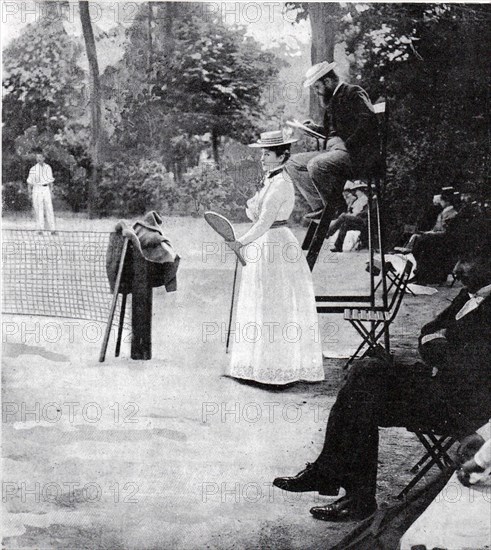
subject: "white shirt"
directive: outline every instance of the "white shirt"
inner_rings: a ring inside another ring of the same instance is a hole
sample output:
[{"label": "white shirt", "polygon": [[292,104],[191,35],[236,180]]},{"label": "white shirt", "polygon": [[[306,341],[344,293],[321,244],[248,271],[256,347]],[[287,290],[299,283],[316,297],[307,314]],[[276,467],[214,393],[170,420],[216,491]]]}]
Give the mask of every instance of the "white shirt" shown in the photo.
[{"label": "white shirt", "polygon": [[[482,301],[491,294],[491,284],[479,289],[475,294],[469,293],[469,299],[464,305],[457,313],[455,317],[456,321],[460,319],[472,311],[478,308]],[[422,338],[421,343],[425,344],[430,341],[441,338],[445,339],[446,329],[442,329],[436,332],[426,335]]]},{"label": "white shirt", "polygon": [[365,208],[368,204],[368,199],[367,195],[364,193],[361,195],[356,197],[356,198],[352,204],[351,203],[350,210],[351,214],[356,215],[354,216],[361,214]]},{"label": "white shirt", "polygon": [[286,172],[283,170],[271,177],[266,176],[264,180],[262,189],[255,194],[252,198],[247,201],[247,206],[246,213],[251,221],[255,222],[249,229],[238,241],[244,245],[246,245],[256,240],[270,229],[272,224],[276,221],[288,220],[294,207],[295,199],[295,194],[292,180]]},{"label": "white shirt", "polygon": [[343,83],[341,80],[336,87],[333,93],[333,98],[334,96],[340,87]]},{"label": "white shirt", "polygon": [[458,320],[472,311],[478,307],[484,299],[488,297],[491,293],[491,284],[479,289],[475,294],[469,293],[469,299],[459,311],[456,315],[456,320]]},{"label": "white shirt", "polygon": [[491,484],[491,418],[490,421],[484,426],[477,430],[477,433],[485,439],[485,443],[477,452],[474,457],[476,464],[485,470],[483,473],[472,473],[470,477],[470,482],[473,483],[479,482],[487,485]]},{"label": "white shirt", "polygon": [[40,164],[38,163],[30,169],[28,178],[27,179],[27,183],[37,186],[42,186],[47,185],[54,182],[51,166],[46,163]]}]

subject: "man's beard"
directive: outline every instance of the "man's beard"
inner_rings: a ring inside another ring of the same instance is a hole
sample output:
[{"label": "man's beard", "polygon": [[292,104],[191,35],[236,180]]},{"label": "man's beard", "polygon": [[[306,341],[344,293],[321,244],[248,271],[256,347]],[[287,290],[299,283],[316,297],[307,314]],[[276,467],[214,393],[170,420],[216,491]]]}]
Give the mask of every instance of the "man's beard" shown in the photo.
[{"label": "man's beard", "polygon": [[324,89],[324,93],[320,97],[321,106],[324,107],[326,107],[333,96],[333,90],[328,89]]}]

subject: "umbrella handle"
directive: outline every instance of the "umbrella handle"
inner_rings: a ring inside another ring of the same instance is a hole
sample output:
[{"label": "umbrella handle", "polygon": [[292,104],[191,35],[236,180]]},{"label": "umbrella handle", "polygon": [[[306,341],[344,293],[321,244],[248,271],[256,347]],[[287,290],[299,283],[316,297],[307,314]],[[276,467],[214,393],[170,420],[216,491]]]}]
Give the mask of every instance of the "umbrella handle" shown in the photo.
[{"label": "umbrella handle", "polygon": [[[233,283],[232,294],[230,309],[229,318],[229,322],[227,334],[226,347],[226,353],[228,353],[231,330],[231,327],[233,315],[235,297],[236,283],[238,267],[239,259],[239,255],[237,254],[235,266]],[[245,265],[245,261],[244,263],[241,265]]]}]

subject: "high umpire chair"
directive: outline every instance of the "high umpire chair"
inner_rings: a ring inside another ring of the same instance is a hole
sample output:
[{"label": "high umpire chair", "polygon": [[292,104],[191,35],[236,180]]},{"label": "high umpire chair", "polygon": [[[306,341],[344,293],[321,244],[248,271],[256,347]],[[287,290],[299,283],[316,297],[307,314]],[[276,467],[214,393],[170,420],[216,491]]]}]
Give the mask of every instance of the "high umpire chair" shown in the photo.
[{"label": "high umpire chair", "polygon": [[[353,322],[362,332],[363,342],[355,354],[347,363],[346,368],[365,345],[369,350],[381,348],[377,344],[379,338],[383,338],[385,355],[391,362],[389,327],[400,306],[406,290],[412,265],[408,261],[403,272],[400,276],[390,273],[391,267],[385,260],[384,221],[384,194],[386,186],[387,164],[386,166],[389,111],[386,100],[373,105],[379,124],[381,168],[379,174],[367,176],[368,216],[368,236],[369,258],[367,269],[370,276],[370,294],[362,296],[316,296],[317,308],[318,313],[343,313],[346,320]],[[408,493],[426,474],[433,466],[437,466],[446,475],[455,468],[455,463],[447,453],[455,442],[452,437],[438,435],[423,426],[409,428],[414,433],[425,449],[424,456],[409,470],[414,476],[396,497],[403,500]],[[321,250],[334,213],[332,207],[327,203],[319,220],[311,220],[302,247],[307,253],[308,266],[313,270]],[[376,304],[376,292],[381,287],[382,304]],[[378,244],[380,260],[375,261],[375,250]],[[375,285],[375,279],[379,274],[381,279]],[[389,304],[389,294],[392,290],[393,295]]]},{"label": "high umpire chair", "polygon": [[[344,313],[345,309],[356,304],[368,308],[381,307],[382,310],[388,310],[387,268],[385,261],[384,234],[384,194],[386,183],[386,167],[388,124],[388,106],[386,100],[373,105],[379,123],[380,147],[380,167],[377,173],[367,174],[365,179],[368,185],[367,193],[368,199],[368,235],[370,292],[365,295],[320,295],[316,296],[317,308],[318,313]],[[325,204],[320,220],[311,220],[301,248],[307,252],[306,256],[309,267],[313,270],[326,237],[329,227],[334,215],[332,204]],[[390,341],[388,325],[383,335],[385,349],[389,349]],[[379,270],[374,268],[376,247],[380,255]],[[376,305],[376,290],[381,286],[381,304]],[[378,285],[374,284],[376,275],[380,271],[380,281]]]}]

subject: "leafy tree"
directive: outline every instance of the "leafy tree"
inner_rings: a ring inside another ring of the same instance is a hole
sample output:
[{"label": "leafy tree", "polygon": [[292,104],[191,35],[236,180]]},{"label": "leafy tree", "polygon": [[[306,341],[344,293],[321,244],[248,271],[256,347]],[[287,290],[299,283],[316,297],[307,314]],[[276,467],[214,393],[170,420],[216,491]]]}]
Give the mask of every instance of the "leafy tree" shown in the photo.
[{"label": "leafy tree", "polygon": [[[60,19],[42,18],[35,23],[26,26],[22,35],[15,39],[4,51],[3,106],[3,118],[4,122],[2,140],[4,158],[2,167],[4,181],[25,180],[32,151],[23,148],[19,157],[16,150],[19,138],[25,145],[29,143],[45,144],[58,150],[60,138],[69,120],[82,113],[84,73],[76,63],[82,50],[81,45],[67,34]],[[66,176],[70,170],[70,162],[56,167]]]},{"label": "leafy tree", "polygon": [[372,97],[383,96],[389,98],[391,109],[389,153],[390,184],[388,190],[391,204],[392,226],[417,219],[419,211],[431,200],[430,196],[442,186],[451,185],[459,186],[462,182],[469,181],[479,184],[484,194],[489,170],[488,106],[489,102],[490,5],[428,4],[371,4],[362,11],[355,6],[351,6],[351,17],[344,30],[348,48],[356,60],[354,71],[356,77],[367,83]]},{"label": "leafy tree", "polygon": [[[240,139],[249,139],[260,118],[263,105],[262,94],[264,83],[272,78],[278,70],[273,55],[260,49],[254,40],[245,36],[245,29],[227,27],[215,16],[205,12],[202,4],[186,3],[180,4],[154,3],[151,8],[142,6],[138,17],[129,32],[127,49],[123,61],[117,69],[127,77],[129,92],[124,99],[122,125],[120,135],[127,141],[152,144],[158,136],[168,149],[171,138],[176,135],[211,135],[214,157],[218,162],[218,148],[221,135]],[[151,123],[158,126],[156,133],[152,132]],[[111,78],[119,78],[114,73]]]}]

